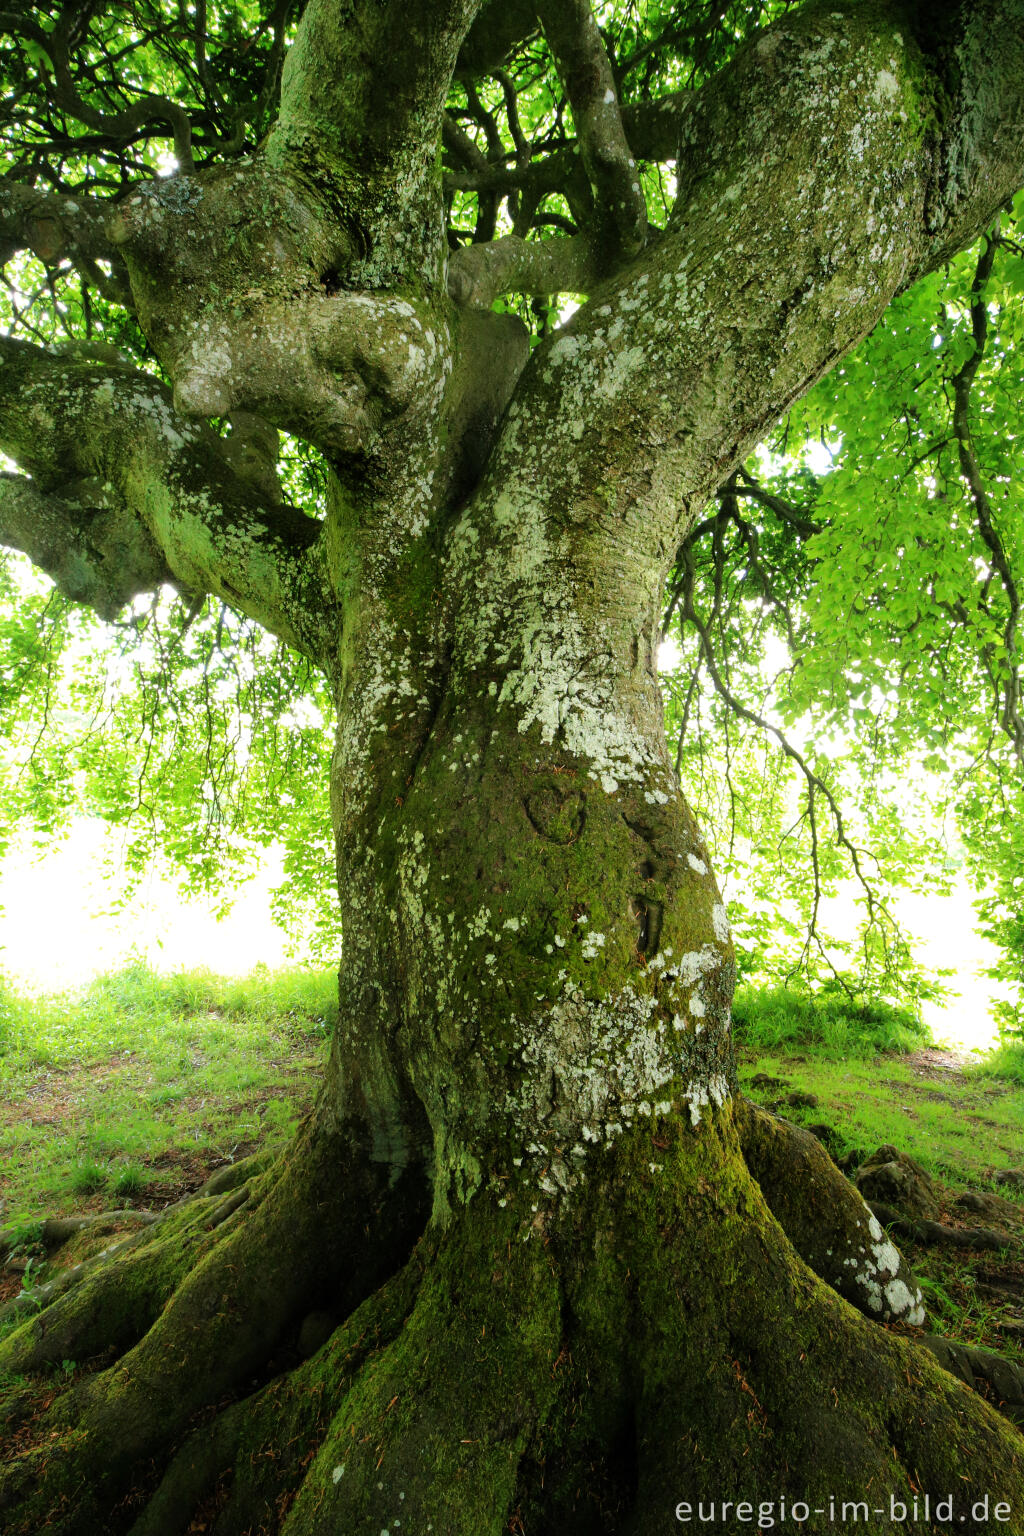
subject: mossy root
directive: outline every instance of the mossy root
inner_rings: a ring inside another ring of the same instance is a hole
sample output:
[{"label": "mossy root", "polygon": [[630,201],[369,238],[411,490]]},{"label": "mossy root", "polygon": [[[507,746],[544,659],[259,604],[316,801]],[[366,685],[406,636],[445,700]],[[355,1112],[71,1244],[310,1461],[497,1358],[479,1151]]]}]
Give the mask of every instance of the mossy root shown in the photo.
[{"label": "mossy root", "polygon": [[218,1228],[220,1239],[185,1276],[148,1332],[110,1368],[74,1383],[35,1424],[35,1441],[6,1472],[0,1486],[0,1511],[13,1511],[3,1522],[5,1534],[42,1529],[93,1536],[119,1492],[136,1480],[139,1467],[165,1455],[196,1415],[268,1378],[307,1313],[326,1304],[347,1315],[405,1261],[425,1219],[422,1181],[412,1173],[389,1189],[388,1169],[356,1154],[338,1132],[309,1123],[259,1200],[238,1206]]},{"label": "mossy root", "polygon": [[[678,1120],[630,1129],[591,1157],[586,1186],[542,1206],[533,1187],[483,1188],[335,1327],[302,1329],[313,1354],[267,1371],[267,1341],[281,1340],[286,1310],[297,1327],[299,1290],[273,1303],[250,1266],[266,1259],[275,1289],[288,1283],[269,1248],[271,1195],[251,1217],[264,1245],[237,1249],[248,1268],[224,1291],[225,1240],[186,1282],[159,1323],[118,1369],[91,1379],[74,1397],[74,1413],[42,1421],[47,1438],[23,1463],[43,1475],[44,1495],[19,1482],[19,1506],[4,1535],[53,1532],[177,1536],[200,1523],[216,1536],[374,1536],[411,1531],[447,1536],[656,1536],[677,1528],[676,1505],[715,1507],[717,1528],[736,1532],[752,1522],[736,1506],[748,1504],[780,1525],[804,1502],[842,1536],[917,1500],[955,1500],[954,1529],[978,1536],[992,1525],[974,1511],[985,1499],[1024,1512],[1024,1437],[913,1342],[880,1328],[845,1302],[802,1261],[769,1209],[742,1156],[733,1107],[690,1127]],[[331,1295],[301,1287],[301,1302],[340,1311],[352,1294],[336,1270]],[[298,1216],[291,1257],[308,1263],[312,1216]],[[164,1479],[130,1472],[138,1458],[172,1454]],[[263,1335],[262,1379],[254,1362],[254,1309]]]},{"label": "mossy root", "polygon": [[843,1176],[815,1135],[741,1098],[735,1105],[743,1156],[769,1207],[802,1259],[841,1296],[874,1321],[920,1326],[926,1321],[922,1293],[910,1268],[854,1186]]}]

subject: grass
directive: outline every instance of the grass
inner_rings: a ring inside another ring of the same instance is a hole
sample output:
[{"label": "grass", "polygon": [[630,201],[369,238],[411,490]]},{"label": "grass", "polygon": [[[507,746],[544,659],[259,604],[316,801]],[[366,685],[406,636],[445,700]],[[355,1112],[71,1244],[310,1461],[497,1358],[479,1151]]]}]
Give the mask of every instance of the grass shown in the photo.
[{"label": "grass", "polygon": [[286,1136],[310,1100],[336,1012],[336,977],[330,972],[258,970],[245,979],[227,979],[202,970],[162,976],[136,963],[73,994],[28,999],[5,987],[0,993],[0,1157],[5,1223],[30,1220],[72,1205],[96,1208],[135,1200],[158,1205],[198,1181],[209,1167]]},{"label": "grass", "polygon": [[[995,1171],[1020,1165],[1024,1156],[1024,1098],[1015,1091],[1015,1080],[998,1064],[1007,1046],[969,1064],[954,1053],[932,1052],[932,1060],[923,1059],[932,1043],[928,1029],[907,1011],[884,1004],[855,1005],[834,995],[814,999],[784,990],[758,992],[743,988],[737,993],[734,1028],[740,1057],[740,1077],[745,1093],[794,1120],[830,1124],[834,1154],[865,1156],[882,1143],[892,1143],[918,1160],[932,1174],[991,1186]],[[816,1101],[808,1104],[790,1104],[793,1094]]]},{"label": "grass", "polygon": [[1024,1086],[1024,1040],[1016,1038],[1004,1038],[999,1045],[988,1055],[984,1057],[974,1066],[973,1070],[976,1075]]},{"label": "grass", "polygon": [[70,1183],[71,1190],[76,1195],[85,1198],[99,1191],[107,1182],[107,1171],[93,1160],[87,1159],[75,1164],[72,1169]]},{"label": "grass", "polygon": [[[1024,1164],[1024,1098],[1007,1085],[975,1079],[973,1067],[934,1073],[899,1058],[883,1056],[835,1063],[786,1052],[750,1054],[742,1052],[740,1078],[744,1091],[759,1102],[766,1102],[788,1118],[807,1123],[826,1122],[834,1129],[838,1156],[853,1152],[864,1155],[887,1142],[912,1155],[934,1176],[969,1182],[972,1188],[990,1188],[996,1171]],[[752,1079],[761,1076],[784,1078],[785,1090],[752,1086]],[[791,1092],[814,1096],[817,1106],[790,1106],[787,1101]]]},{"label": "grass", "polygon": [[761,989],[740,986],[734,999],[733,1014],[736,1036],[748,1049],[766,1051],[804,1049],[820,1060],[833,1061],[870,1058],[881,1052],[908,1053],[932,1042],[927,1027],[910,1010],[881,1002],[854,1002],[841,993],[821,993],[811,996],[785,988]]}]

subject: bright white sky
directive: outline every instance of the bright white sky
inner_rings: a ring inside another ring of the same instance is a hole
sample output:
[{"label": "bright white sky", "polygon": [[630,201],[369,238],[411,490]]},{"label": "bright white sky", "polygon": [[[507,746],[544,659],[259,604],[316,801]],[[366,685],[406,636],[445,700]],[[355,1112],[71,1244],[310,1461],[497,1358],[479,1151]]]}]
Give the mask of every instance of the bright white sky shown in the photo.
[{"label": "bright white sky", "polygon": [[[26,844],[18,845],[0,866],[0,968],[23,992],[54,992],[77,986],[96,974],[119,967],[137,956],[162,971],[205,966],[223,974],[244,974],[262,962],[273,968],[287,962],[286,937],[270,917],[269,890],[276,874],[272,865],[243,889],[230,916],[218,922],[210,905],[183,903],[174,882],[153,876],[125,909],[118,909],[116,885],[104,875],[104,865],[116,835],[97,821],[81,819],[68,838],[42,857]],[[948,898],[907,896],[898,906],[901,920],[925,941],[921,959],[933,966],[954,966],[958,973],[953,982],[963,996],[945,1009],[926,1007],[926,1018],[938,1037],[969,1048],[986,1047],[994,1038],[994,1027],[988,1013],[991,985],[976,975],[993,951],[975,932],[969,894],[963,888]]]},{"label": "bright white sky", "polygon": [[184,902],[174,881],[151,874],[126,907],[119,907],[117,885],[106,873],[106,861],[117,846],[117,833],[96,819],[80,818],[67,838],[42,855],[25,841],[16,843],[0,867],[0,968],[20,989],[34,993],[66,990],[139,957],[161,971],[204,966],[225,975],[245,974],[261,962],[273,968],[286,963],[286,937],[270,918],[269,893],[276,871],[269,863],[262,875],[243,887],[229,917],[218,922],[211,904]]}]

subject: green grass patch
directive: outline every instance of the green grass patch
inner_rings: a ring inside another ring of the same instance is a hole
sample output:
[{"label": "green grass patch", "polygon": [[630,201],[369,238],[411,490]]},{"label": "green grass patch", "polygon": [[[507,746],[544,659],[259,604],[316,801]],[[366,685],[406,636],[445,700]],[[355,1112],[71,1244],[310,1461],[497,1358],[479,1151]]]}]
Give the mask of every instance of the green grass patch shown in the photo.
[{"label": "green grass patch", "polygon": [[79,1197],[86,1198],[102,1189],[107,1181],[107,1170],[91,1159],[87,1159],[74,1164],[71,1173],[70,1186],[73,1193]]},{"label": "green grass patch", "polygon": [[141,1164],[133,1163],[121,1169],[116,1175],[113,1185],[113,1193],[122,1200],[131,1200],[140,1196],[145,1189],[148,1182],[147,1172]]},{"label": "green grass patch", "polygon": [[6,1220],[29,1219],[71,1206],[158,1202],[199,1179],[203,1169],[287,1135],[312,1097],[336,1014],[336,976],[331,972],[258,970],[246,978],[225,978],[203,970],[163,976],[135,963],[72,994],[27,999],[5,986],[0,992],[0,1156]]},{"label": "green grass patch", "polygon": [[[917,1160],[932,1176],[943,1204],[942,1219],[953,1225],[999,1225],[956,1205],[956,1195],[963,1190],[996,1192],[1024,1214],[1024,1192],[994,1182],[998,1170],[1024,1165],[1024,1100],[1015,1071],[1021,1059],[1014,1042],[974,1061],[928,1045],[924,1032],[908,1047],[903,1021],[889,1019],[889,1009],[869,1010],[881,1018],[864,1017],[859,1009],[845,1027],[846,1047],[828,1009],[781,1008],[778,993],[740,1001],[741,1021],[737,1028],[741,1088],[750,1098],[822,1134],[832,1155],[850,1169],[881,1145],[890,1143]],[[896,1239],[922,1286],[932,1329],[958,1341],[1018,1358],[1024,1356],[1024,1246],[1019,1225],[1011,1224],[1014,1246],[1003,1252],[911,1244]],[[888,1040],[887,1049],[871,1050],[872,1040]]]},{"label": "green grass patch", "polygon": [[1002,1040],[998,1046],[982,1057],[970,1070],[976,1076],[1010,1083],[1020,1086],[1024,1085],[1024,1040],[1010,1038]]},{"label": "green grass patch", "polygon": [[869,1059],[880,1052],[910,1053],[932,1042],[928,1027],[908,1009],[882,1002],[855,1001],[838,992],[803,993],[784,988],[759,990],[740,986],[734,999],[733,1016],[737,1042],[747,1050],[771,1052],[799,1048],[824,1060]]},{"label": "green grass patch", "polygon": [[[919,1161],[934,1176],[950,1179],[963,1187],[988,1189],[997,1170],[1020,1166],[1024,1157],[1024,1098],[1009,1084],[978,1082],[973,1069],[934,1072],[892,1056],[832,1062],[806,1053],[742,1051],[740,1063],[740,1086],[749,1097],[802,1124],[827,1124],[834,1134],[834,1154],[840,1157],[851,1151],[865,1156],[884,1143],[893,1144]],[[810,1096],[816,1103],[790,1105],[792,1094]],[[773,1079],[782,1086],[754,1086],[752,1079]]]}]

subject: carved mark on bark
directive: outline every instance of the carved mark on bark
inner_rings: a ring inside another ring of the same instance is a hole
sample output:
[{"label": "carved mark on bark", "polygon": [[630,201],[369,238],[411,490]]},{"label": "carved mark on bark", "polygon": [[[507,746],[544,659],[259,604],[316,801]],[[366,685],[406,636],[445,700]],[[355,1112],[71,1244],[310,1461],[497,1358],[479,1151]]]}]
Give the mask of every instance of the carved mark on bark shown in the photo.
[{"label": "carved mark on bark", "polygon": [[579,789],[563,789],[551,784],[539,786],[531,791],[523,800],[525,813],[538,835],[548,841],[561,845],[571,844],[581,836],[586,822],[585,796]]},{"label": "carved mark on bark", "polygon": [[630,900],[629,909],[638,927],[637,950],[640,955],[649,958],[658,952],[664,912],[663,904],[644,896],[634,895]]},{"label": "carved mark on bark", "polygon": [[[641,878],[645,881],[655,880],[664,883],[671,879],[675,863],[674,855],[666,854],[659,844],[656,830],[648,823],[623,813],[623,820],[630,830],[646,844],[648,852],[638,866]],[[647,896],[642,900],[649,901]]]}]

